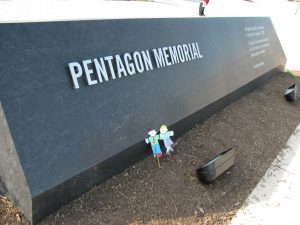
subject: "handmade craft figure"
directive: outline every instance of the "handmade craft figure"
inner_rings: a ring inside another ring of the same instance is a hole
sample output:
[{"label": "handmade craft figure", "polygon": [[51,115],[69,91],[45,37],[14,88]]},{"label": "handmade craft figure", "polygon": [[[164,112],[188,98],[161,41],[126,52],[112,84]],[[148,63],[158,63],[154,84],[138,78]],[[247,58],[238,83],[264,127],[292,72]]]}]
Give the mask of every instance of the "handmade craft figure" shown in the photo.
[{"label": "handmade craft figure", "polygon": [[174,136],[174,132],[172,131],[168,131],[168,129],[166,125],[162,125],[160,128],[160,139],[163,140],[165,148],[166,148],[166,154],[170,155],[171,150],[173,153],[174,149],[172,148],[173,142],[170,137],[170,136]]},{"label": "handmade craft figure", "polygon": [[159,136],[155,130],[156,129],[149,129],[148,135],[151,136],[146,139],[145,140],[145,141],[148,145],[150,142],[153,154],[154,157],[157,158],[158,165],[160,168],[159,158],[162,157],[163,154],[160,148],[159,142],[160,134]]},{"label": "handmade craft figure", "polygon": [[157,133],[155,129],[149,129],[149,132],[148,133],[150,137],[149,136],[146,140],[145,138],[145,141],[148,145],[150,142],[152,150],[154,157],[160,157],[162,156],[162,152],[160,148],[159,142],[158,141],[160,136]]}]

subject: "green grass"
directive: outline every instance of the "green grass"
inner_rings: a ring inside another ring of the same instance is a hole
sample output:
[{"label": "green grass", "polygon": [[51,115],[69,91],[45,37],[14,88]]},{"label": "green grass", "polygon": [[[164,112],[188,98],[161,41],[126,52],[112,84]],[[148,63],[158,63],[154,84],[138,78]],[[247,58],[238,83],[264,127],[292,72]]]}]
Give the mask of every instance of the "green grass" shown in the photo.
[{"label": "green grass", "polygon": [[292,72],[288,71],[284,72],[289,76],[294,78],[295,76]]}]

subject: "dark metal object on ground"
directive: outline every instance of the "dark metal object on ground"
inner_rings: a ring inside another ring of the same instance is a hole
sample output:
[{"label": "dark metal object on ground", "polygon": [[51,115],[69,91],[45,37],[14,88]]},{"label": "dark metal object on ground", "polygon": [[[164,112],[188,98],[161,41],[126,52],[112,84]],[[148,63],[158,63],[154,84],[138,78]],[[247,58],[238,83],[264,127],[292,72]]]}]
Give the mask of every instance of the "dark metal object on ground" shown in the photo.
[{"label": "dark metal object on ground", "polygon": [[286,99],[286,100],[290,102],[295,101],[297,94],[297,86],[298,85],[294,84],[288,88],[285,92],[284,96]]},{"label": "dark metal object on ground", "polygon": [[234,150],[235,149],[231,148],[227,150],[226,150],[214,157],[202,166],[201,167],[197,169],[197,174],[200,181],[204,183],[211,183],[219,176],[227,170],[234,165],[234,161],[235,157],[234,154]]}]

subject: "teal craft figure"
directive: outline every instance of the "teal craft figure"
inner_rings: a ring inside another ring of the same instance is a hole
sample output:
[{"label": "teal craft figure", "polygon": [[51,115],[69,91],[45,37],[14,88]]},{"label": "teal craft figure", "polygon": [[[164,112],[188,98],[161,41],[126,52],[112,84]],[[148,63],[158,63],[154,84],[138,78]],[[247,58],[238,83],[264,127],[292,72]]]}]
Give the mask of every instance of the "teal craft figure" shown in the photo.
[{"label": "teal craft figure", "polygon": [[150,142],[154,158],[157,158],[158,165],[160,168],[160,165],[159,158],[162,157],[163,154],[160,148],[159,142],[160,136],[161,135],[158,135],[155,129],[149,129],[149,133],[148,131],[149,137],[145,139],[145,141],[148,145]]}]

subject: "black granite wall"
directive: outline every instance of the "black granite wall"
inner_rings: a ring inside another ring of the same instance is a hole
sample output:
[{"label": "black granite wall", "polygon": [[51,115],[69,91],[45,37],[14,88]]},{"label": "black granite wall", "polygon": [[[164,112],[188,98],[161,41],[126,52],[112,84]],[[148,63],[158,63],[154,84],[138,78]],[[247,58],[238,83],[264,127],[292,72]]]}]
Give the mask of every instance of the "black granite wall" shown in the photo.
[{"label": "black granite wall", "polygon": [[[27,210],[21,209],[34,223],[63,204],[145,156],[149,150],[143,142],[149,127],[158,129],[161,124],[165,124],[183,132],[195,123],[201,121],[239,96],[243,88],[250,90],[257,86],[262,76],[272,74],[275,70],[284,66],[286,59],[270,18],[207,18],[107,20],[6,24],[0,24],[0,99],[10,132],[31,196],[33,216]],[[107,74],[107,78],[96,69],[95,58],[100,64],[102,57]],[[169,47],[177,49],[178,58],[172,57]],[[15,157],[7,155],[1,161],[15,161]],[[189,126],[182,126],[183,119],[189,119]],[[155,60],[164,60],[165,66],[157,64]],[[8,187],[8,192],[14,195],[14,187]],[[0,177],[8,171],[1,168]],[[154,55],[161,52],[160,58]],[[252,86],[244,86],[251,82]],[[1,155],[5,148],[1,147]],[[217,102],[219,107],[213,107]]]}]

